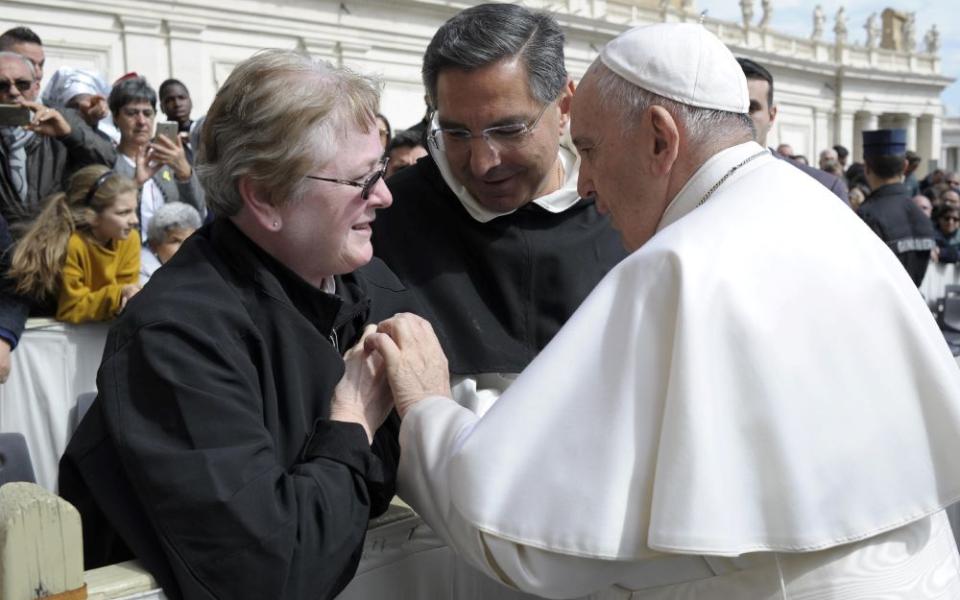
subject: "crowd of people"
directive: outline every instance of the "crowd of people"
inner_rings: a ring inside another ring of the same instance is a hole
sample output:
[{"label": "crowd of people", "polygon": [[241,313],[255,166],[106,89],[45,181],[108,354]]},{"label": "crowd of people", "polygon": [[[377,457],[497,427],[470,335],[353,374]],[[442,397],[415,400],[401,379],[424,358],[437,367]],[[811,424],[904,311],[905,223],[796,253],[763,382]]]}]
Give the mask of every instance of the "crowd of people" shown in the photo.
[{"label": "crowd of people", "polygon": [[[425,50],[422,69],[428,112],[419,124],[397,133],[380,111],[378,81],[293,51],[264,50],[235,66],[203,117],[193,120],[189,90],[175,79],[154,87],[134,72],[107,85],[85,69],[58,69],[39,100],[44,63],[41,39],[23,27],[0,35],[0,103],[29,108],[27,121],[0,127],[0,242],[5,244],[0,336],[13,349],[27,315],[46,310],[69,323],[113,319],[97,378],[98,397],[78,426],[60,463],[59,493],[81,511],[86,569],[137,558],[171,598],[333,598],[347,586],[358,566],[367,526],[398,492],[462,558],[496,582],[546,597],[713,598],[950,598],[960,596],[960,558],[943,508],[960,499],[960,371],[915,287],[919,261],[955,259],[960,210],[953,173],[910,179],[919,162],[899,129],[864,133],[864,164],[847,166],[842,146],[823,152],[816,168],[784,146],[766,147],[777,114],[772,74],[756,61],[736,57],[698,23],[664,23],[629,30],[607,43],[577,86],[564,67],[564,33],[552,15],[498,2],[467,7],[442,24]],[[914,185],[929,202],[929,214],[911,197]]]},{"label": "crowd of people", "polygon": [[[41,38],[27,27],[14,27],[0,36],[0,104],[27,108],[23,122],[0,125],[3,141],[0,153],[0,240],[3,244],[3,282],[0,303],[0,381],[5,380],[12,349],[16,347],[27,316],[46,316],[72,323],[109,320],[117,316],[129,300],[174,253],[182,241],[214,216],[207,212],[203,190],[194,169],[204,117],[193,119],[193,103],[186,85],[176,79],[167,79],[155,90],[145,78],[129,72],[108,86],[99,74],[83,68],[60,67],[44,84],[45,57]],[[388,157],[387,177],[410,165],[427,153],[422,130],[393,132],[385,116],[377,114],[380,139]],[[119,224],[108,236],[99,228],[106,222]],[[157,125],[158,107],[168,122]]]}]

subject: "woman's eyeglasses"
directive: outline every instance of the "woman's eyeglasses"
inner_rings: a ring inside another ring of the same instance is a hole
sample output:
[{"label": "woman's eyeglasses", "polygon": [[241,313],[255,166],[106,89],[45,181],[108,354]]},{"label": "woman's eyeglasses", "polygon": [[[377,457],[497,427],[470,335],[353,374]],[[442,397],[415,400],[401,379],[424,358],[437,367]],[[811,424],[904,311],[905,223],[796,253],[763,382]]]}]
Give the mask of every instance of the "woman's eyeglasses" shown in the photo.
[{"label": "woman's eyeglasses", "polygon": [[362,181],[355,181],[317,176],[307,175],[305,177],[316,180],[352,186],[361,188],[361,199],[367,200],[372,190],[379,180],[384,176],[389,158],[384,155],[380,160],[376,169]]}]

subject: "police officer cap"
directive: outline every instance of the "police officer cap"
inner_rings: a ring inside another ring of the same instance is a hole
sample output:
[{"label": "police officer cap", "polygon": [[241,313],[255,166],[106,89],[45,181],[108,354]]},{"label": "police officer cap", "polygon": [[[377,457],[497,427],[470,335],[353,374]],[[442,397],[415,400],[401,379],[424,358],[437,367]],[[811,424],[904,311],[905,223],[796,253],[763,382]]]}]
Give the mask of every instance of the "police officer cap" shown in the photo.
[{"label": "police officer cap", "polygon": [[905,129],[879,129],[881,130],[862,131],[863,147],[863,154],[864,158],[875,156],[892,155],[904,155],[906,152],[906,139],[907,137]]},{"label": "police officer cap", "polygon": [[741,68],[732,54],[720,40],[701,25],[689,23],[660,23],[630,29],[609,42],[600,53],[600,59],[605,66],[621,77],[641,88],[686,105],[744,114],[748,114],[749,98],[746,80]]}]

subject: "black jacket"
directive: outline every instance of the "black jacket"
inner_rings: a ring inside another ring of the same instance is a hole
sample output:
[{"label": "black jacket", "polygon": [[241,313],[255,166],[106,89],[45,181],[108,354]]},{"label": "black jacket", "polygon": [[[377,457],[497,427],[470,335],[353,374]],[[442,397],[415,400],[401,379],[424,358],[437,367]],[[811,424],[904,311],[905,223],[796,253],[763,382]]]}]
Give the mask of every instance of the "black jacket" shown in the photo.
[{"label": "black jacket", "polygon": [[485,373],[519,373],[547,344],[605,274],[626,255],[618,234],[611,228],[608,219],[597,212],[592,199],[582,199],[574,206],[556,215],[531,202],[512,213],[482,224],[471,217],[444,181],[433,159],[426,156],[387,181],[395,201],[390,208],[380,211],[374,224],[374,250],[417,298],[437,330],[452,372],[463,375]]},{"label": "black jacket", "polygon": [[858,210],[858,214],[864,221],[888,246],[897,256],[917,286],[921,285],[929,260],[930,250],[935,247],[934,230],[931,220],[912,202],[909,190],[903,183],[883,185],[873,191],[865,200]]},{"label": "black jacket", "polygon": [[60,493],[79,508],[83,518],[86,568],[137,556],[173,599],[283,598],[289,600],[331,598],[344,587],[356,571],[369,518],[385,511],[393,494],[398,455],[395,415],[377,434],[372,451],[361,426],[328,420],[332,392],[345,370],[340,354],[357,341],[364,325],[413,308],[397,279],[378,260],[337,281],[338,296],[327,295],[303,281],[249,241],[229,220],[218,220],[198,231],[131,302],[109,333],[97,382],[100,395],[70,442],[61,463]]},{"label": "black jacket", "polygon": [[845,182],[842,178],[836,176],[821,169],[799,163],[786,156],[771,149],[771,154],[775,157],[786,162],[810,176],[816,180],[844,202],[849,204],[849,191]]}]

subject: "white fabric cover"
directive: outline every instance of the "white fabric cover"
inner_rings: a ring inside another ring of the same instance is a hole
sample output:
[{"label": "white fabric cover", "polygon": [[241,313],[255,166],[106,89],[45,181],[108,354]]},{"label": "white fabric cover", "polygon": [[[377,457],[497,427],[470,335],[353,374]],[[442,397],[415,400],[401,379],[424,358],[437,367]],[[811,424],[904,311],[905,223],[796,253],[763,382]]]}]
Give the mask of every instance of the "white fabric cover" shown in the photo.
[{"label": "white fabric cover", "polygon": [[605,66],[621,77],[642,88],[686,105],[746,114],[749,107],[749,95],[743,71],[731,53],[721,41],[701,25],[689,23],[660,23],[634,28],[618,36],[604,47],[599,58]]},{"label": "white fabric cover", "polygon": [[634,560],[666,552],[732,556],[755,551],[807,552],[870,537],[930,515],[960,497],[960,373],[922,299],[899,262],[857,216],[808,176],[767,155],[739,169],[703,206],[693,210],[706,191],[734,166],[762,149],[752,141],[715,155],[695,174],[666,211],[655,237],[610,272],[555,338],[480,421],[457,423],[458,431],[443,432],[446,442],[420,440],[427,453],[432,443],[453,456],[437,463],[457,511],[480,531],[525,545],[570,555]]},{"label": "white fabric cover", "polygon": [[38,484],[52,492],[57,492],[58,465],[70,437],[78,424],[74,409],[81,394],[96,391],[96,377],[110,323],[75,325],[56,322],[49,319],[30,319],[12,355],[12,368],[7,382],[0,387],[0,432],[19,432],[25,436]]}]

